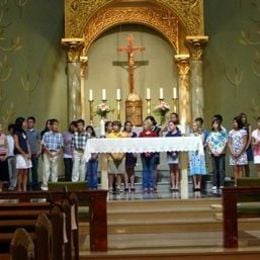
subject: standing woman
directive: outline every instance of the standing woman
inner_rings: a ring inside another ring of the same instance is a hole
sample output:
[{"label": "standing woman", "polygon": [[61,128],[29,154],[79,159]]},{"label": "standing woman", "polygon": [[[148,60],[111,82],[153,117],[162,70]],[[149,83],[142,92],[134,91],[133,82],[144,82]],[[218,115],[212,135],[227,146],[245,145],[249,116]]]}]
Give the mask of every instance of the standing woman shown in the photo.
[{"label": "standing woman", "polygon": [[0,124],[0,181],[9,181],[8,168],[8,164],[7,160],[9,152],[8,146],[7,137],[4,132],[2,124]]},{"label": "standing woman", "polygon": [[211,156],[211,160],[213,173],[212,180],[213,178],[213,185],[212,190],[215,191],[219,190],[219,189],[223,188],[225,179],[225,160],[226,150],[228,139],[228,133],[221,128],[221,123],[218,119],[214,119],[212,123],[212,130],[209,134],[206,142]]},{"label": "standing woman", "polygon": [[[155,157],[155,153],[146,152],[141,154],[141,157],[143,169],[143,190],[145,193],[148,192],[153,192],[155,191],[154,184],[154,180],[155,162],[156,158]],[[140,133],[139,137],[141,138],[145,138],[158,137],[158,136],[154,130],[153,132],[153,126],[152,122],[149,119],[144,121],[143,127],[143,131]]]},{"label": "standing woman", "polygon": [[[96,190],[98,187],[98,154],[91,154],[91,158],[90,159],[87,163],[86,166],[87,170],[86,173],[86,177],[88,184],[89,189]],[[86,131],[89,136],[89,138],[96,138],[96,134],[94,128],[90,125],[86,127]]]},{"label": "standing woman", "polygon": [[[201,185],[202,175],[204,175],[206,174],[205,155],[201,155],[197,152],[189,152],[189,158],[190,174],[193,178],[194,187],[194,191],[201,191]],[[198,124],[195,121],[193,124],[192,130],[192,134],[191,132],[190,136],[197,136],[201,138],[202,139],[202,143],[204,143],[205,136],[204,135],[201,131]]]},{"label": "standing woman", "polygon": [[[132,153],[126,153],[126,159],[125,164],[126,168],[125,179],[125,191],[130,191],[134,192],[135,190],[135,168],[137,161],[137,155]],[[137,136],[137,135],[133,130],[133,125],[131,121],[126,121],[124,125],[123,134],[125,137],[130,138],[136,138]],[[129,181],[130,183],[130,189],[129,186]]]},{"label": "standing woman", "polygon": [[256,176],[259,177],[260,177],[260,117],[258,117],[257,120],[257,127],[252,133],[252,142],[254,157],[254,163],[256,167]]},{"label": "standing woman", "polygon": [[240,115],[243,125],[243,129],[246,130],[247,134],[247,139],[246,152],[247,156],[248,164],[245,165],[245,175],[246,177],[250,177],[250,171],[249,162],[253,162],[254,160],[253,152],[252,147],[252,135],[251,137],[252,128],[250,124],[248,122],[247,115],[244,113],[240,113],[239,117]]},{"label": "standing woman", "polygon": [[230,152],[230,165],[233,166],[233,173],[235,180],[235,186],[236,184],[237,179],[243,177],[243,170],[244,166],[248,164],[247,156],[246,151],[247,143],[248,139],[246,130],[243,129],[243,123],[240,116],[238,116],[234,118],[233,123],[233,128],[234,129],[229,132],[229,139],[228,144]]},{"label": "standing woman", "polygon": [[26,132],[26,127],[27,127],[25,118],[21,117],[17,118],[15,122],[14,137],[15,148],[16,162],[16,168],[18,172],[18,191],[27,191],[28,170],[32,167],[31,157],[31,153]]}]

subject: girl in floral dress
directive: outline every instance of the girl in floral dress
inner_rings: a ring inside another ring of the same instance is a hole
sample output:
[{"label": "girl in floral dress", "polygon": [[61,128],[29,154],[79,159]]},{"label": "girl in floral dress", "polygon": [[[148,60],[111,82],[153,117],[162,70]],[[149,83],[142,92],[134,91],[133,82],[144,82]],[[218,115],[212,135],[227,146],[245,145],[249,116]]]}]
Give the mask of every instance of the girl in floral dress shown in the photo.
[{"label": "girl in floral dress", "polygon": [[260,117],[258,117],[257,120],[257,129],[255,129],[252,133],[252,143],[254,158],[254,163],[256,166],[256,172],[258,177],[260,177]]},{"label": "girl in floral dress", "polygon": [[[205,175],[206,173],[205,156],[203,155],[201,155],[197,152],[189,152],[189,158],[190,174],[193,178],[194,186],[194,191],[201,191],[201,185],[202,175]],[[203,144],[204,142],[204,135],[200,130],[198,124],[194,122],[193,125],[192,130],[194,131],[189,135],[192,136],[197,136],[201,137]]]},{"label": "girl in floral dress", "polygon": [[248,164],[247,153],[246,155],[247,137],[247,131],[243,129],[243,123],[241,119],[241,117],[235,117],[233,121],[233,128],[229,133],[229,138],[228,145],[230,152],[230,165],[233,166],[233,173],[235,180],[235,185],[236,183],[238,178],[244,177],[243,176],[243,169],[246,164]]}]

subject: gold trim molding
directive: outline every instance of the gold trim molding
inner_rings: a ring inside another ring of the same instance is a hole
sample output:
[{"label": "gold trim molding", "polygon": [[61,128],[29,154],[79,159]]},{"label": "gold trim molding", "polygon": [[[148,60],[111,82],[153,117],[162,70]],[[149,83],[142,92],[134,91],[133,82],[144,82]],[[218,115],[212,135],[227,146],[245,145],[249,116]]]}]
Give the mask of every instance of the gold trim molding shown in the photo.
[{"label": "gold trim molding", "polygon": [[[136,5],[140,6],[141,5],[148,6],[152,4],[167,8],[180,19],[186,29],[188,35],[204,35],[204,11],[203,13],[204,0],[146,0],[140,1],[136,0],[130,2],[136,2]],[[82,32],[84,29],[86,21],[90,20],[91,16],[96,13],[99,9],[107,7],[121,3],[125,4],[129,1],[119,0],[65,0],[65,37],[82,37]]]},{"label": "gold trim molding", "polygon": [[153,6],[148,7],[119,7],[115,8],[113,7],[100,10],[93,15],[86,25],[82,34],[84,35],[85,43],[85,48],[86,52],[95,39],[103,32],[109,28],[113,26],[125,23],[136,23],[143,24],[152,28],[158,31],[166,37],[170,41],[177,54],[179,51],[179,24],[178,17],[172,15],[169,10],[163,7]]}]

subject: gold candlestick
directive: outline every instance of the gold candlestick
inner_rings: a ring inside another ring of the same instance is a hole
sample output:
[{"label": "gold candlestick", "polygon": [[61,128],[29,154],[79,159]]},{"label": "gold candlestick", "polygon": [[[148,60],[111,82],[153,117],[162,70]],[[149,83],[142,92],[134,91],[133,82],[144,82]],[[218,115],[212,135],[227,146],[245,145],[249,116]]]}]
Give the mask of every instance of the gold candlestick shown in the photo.
[{"label": "gold candlestick", "polygon": [[94,113],[93,106],[94,100],[89,100],[89,104],[90,116],[90,125],[92,125],[93,127],[94,122],[93,118],[94,120]]},{"label": "gold candlestick", "polygon": [[179,102],[178,98],[172,98],[173,102],[173,112],[178,113],[179,109],[178,108],[178,102]]},{"label": "gold candlestick", "polygon": [[117,120],[121,121],[121,99],[118,99],[116,100],[117,104]]},{"label": "gold candlestick", "polygon": [[150,116],[151,114],[151,99],[150,98],[146,98],[147,106],[147,115]]}]

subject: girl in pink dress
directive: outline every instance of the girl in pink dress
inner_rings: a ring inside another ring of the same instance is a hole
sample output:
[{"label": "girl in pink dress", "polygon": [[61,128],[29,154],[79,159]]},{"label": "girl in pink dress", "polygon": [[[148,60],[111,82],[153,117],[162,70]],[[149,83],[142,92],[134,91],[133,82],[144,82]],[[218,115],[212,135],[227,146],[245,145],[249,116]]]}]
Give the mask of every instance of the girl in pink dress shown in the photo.
[{"label": "girl in pink dress", "polygon": [[255,129],[252,133],[252,143],[254,158],[254,163],[256,166],[256,172],[258,177],[260,177],[260,117],[258,117],[257,120],[257,129]]}]

